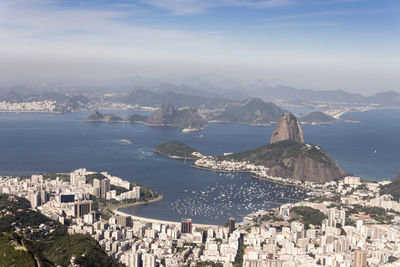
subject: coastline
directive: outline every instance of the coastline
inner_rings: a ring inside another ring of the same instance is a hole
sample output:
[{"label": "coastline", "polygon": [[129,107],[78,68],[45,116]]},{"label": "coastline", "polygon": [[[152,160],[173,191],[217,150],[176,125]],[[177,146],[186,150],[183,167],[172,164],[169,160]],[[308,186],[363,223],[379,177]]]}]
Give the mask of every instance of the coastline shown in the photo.
[{"label": "coastline", "polygon": [[[345,114],[351,112],[364,112],[372,110],[387,110],[396,109],[400,109],[400,107],[360,107],[358,108],[353,108],[345,109],[331,116],[338,119],[342,119],[341,117]],[[344,121],[346,122],[359,123],[358,121]],[[327,113],[328,115],[330,114],[328,113]]]},{"label": "coastline", "polygon": [[[179,222],[163,220],[150,218],[138,216],[124,212],[123,212],[118,209],[123,208],[127,208],[127,207],[143,205],[154,203],[162,200],[163,199],[163,195],[161,195],[156,198],[145,202],[125,203],[127,204],[115,205],[112,209],[111,207],[112,212],[116,215],[129,216],[134,220],[142,221],[144,222],[157,223],[171,225],[180,226],[181,223]],[[216,228],[221,227],[220,225],[202,224],[197,224],[195,223],[192,225],[197,227],[204,228]]]},{"label": "coastline", "polygon": [[[168,225],[172,225],[180,227],[181,223],[180,222],[163,220],[156,219],[144,217],[142,217],[134,215],[124,212],[117,210],[115,210],[113,211],[115,215],[129,216],[134,220],[145,222],[154,223],[164,224]],[[223,226],[221,225],[201,224],[200,224],[194,223],[191,225],[201,228],[218,228]]]},{"label": "coastline", "polygon": [[165,153],[160,152],[155,150],[153,150],[153,154],[154,153],[170,158],[174,159],[187,160],[196,160],[199,158],[197,157],[185,157],[177,156],[169,155]]},{"label": "coastline", "polygon": [[123,208],[127,208],[127,207],[143,205],[149,204],[161,201],[164,197],[163,195],[159,195],[157,198],[149,200],[150,201],[143,201],[131,203],[126,203],[114,205],[107,206],[114,212],[119,210],[117,209]]},{"label": "coastline", "polygon": [[250,171],[232,171],[218,170],[202,167],[196,166],[193,164],[190,165],[194,168],[205,170],[223,173],[246,173],[250,174],[251,177],[255,179],[267,181],[282,185],[300,187],[305,188],[305,189],[317,191],[316,189],[310,188],[301,184],[291,183],[286,182],[258,176]]}]

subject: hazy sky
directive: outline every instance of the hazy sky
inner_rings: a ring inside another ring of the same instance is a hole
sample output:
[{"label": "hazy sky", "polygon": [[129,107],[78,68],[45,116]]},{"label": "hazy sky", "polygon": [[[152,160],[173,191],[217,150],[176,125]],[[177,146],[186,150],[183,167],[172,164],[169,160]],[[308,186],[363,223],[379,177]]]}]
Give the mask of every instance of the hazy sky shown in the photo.
[{"label": "hazy sky", "polygon": [[157,76],[203,74],[213,73],[245,81],[261,79],[272,84],[278,83],[313,89],[340,89],[367,94],[377,91],[400,90],[400,0],[167,0],[80,0],[0,0],[0,79],[4,82],[13,83],[59,81],[72,82],[91,81],[136,75]]}]

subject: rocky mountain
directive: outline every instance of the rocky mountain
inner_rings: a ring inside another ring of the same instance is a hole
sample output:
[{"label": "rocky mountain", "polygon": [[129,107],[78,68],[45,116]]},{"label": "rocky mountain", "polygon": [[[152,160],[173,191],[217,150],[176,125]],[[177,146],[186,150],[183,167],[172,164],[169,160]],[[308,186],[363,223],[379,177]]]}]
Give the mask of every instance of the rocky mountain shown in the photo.
[{"label": "rocky mountain", "polygon": [[87,121],[94,122],[120,122],[124,121],[123,119],[116,115],[112,114],[103,114],[98,111],[95,111],[89,115],[85,120]]},{"label": "rocky mountain", "polygon": [[260,147],[252,150],[221,157],[220,158],[224,160],[248,161],[257,165],[262,165],[269,168],[268,174],[275,177],[291,178],[303,181],[309,181],[322,183],[343,178],[346,174],[329,155],[318,146],[310,144],[304,144],[304,138],[301,126],[297,118],[292,113],[285,113],[279,120],[275,127],[269,144]]},{"label": "rocky mountain", "polygon": [[291,113],[284,113],[276,124],[270,139],[270,144],[272,144],[283,141],[288,140],[290,140],[296,143],[304,143],[304,137],[303,133],[302,128],[298,119]]},{"label": "rocky mountain", "polygon": [[273,103],[266,103],[258,98],[251,98],[241,102],[233,103],[227,108],[218,114],[213,114],[207,118],[210,120],[214,120],[224,122],[236,122],[248,124],[253,125],[268,125],[272,122],[276,122],[279,118],[285,111]]},{"label": "rocky mountain", "polygon": [[338,121],[337,119],[330,116],[322,112],[318,111],[317,111],[306,115],[298,119],[303,123],[316,124],[329,124],[334,123]]},{"label": "rocky mountain", "polygon": [[170,126],[189,129],[196,130],[202,130],[206,128],[208,124],[195,108],[186,108],[176,109],[173,105],[167,104],[169,105],[164,105],[158,110],[151,115],[146,121],[146,125],[151,126]]},{"label": "rocky mountain", "polygon": [[246,161],[253,163],[257,165],[262,165],[269,168],[268,174],[275,177],[291,178],[303,181],[310,181],[319,183],[323,183],[328,181],[337,180],[343,178],[346,174],[335,162],[330,156],[319,147],[314,145],[297,143],[290,140],[283,141],[263,146],[255,149],[222,157],[220,159]]},{"label": "rocky mountain", "polygon": [[400,94],[396,92],[390,91],[392,92],[386,92],[378,93],[372,96],[368,97],[366,97],[366,101],[370,103],[378,104],[382,106],[396,106],[400,105]]}]

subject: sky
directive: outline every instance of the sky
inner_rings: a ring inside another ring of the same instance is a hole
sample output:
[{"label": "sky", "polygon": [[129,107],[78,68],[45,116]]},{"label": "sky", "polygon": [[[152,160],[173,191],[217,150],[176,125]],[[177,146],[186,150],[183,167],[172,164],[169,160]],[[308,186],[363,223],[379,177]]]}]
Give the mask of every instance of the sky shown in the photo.
[{"label": "sky", "polygon": [[260,79],[271,85],[282,84],[317,90],[344,90],[368,95],[380,91],[400,91],[400,1],[396,0],[113,0],[0,0],[0,81],[4,84],[43,83],[52,82],[80,84],[136,76],[157,78],[218,75],[246,85]]}]

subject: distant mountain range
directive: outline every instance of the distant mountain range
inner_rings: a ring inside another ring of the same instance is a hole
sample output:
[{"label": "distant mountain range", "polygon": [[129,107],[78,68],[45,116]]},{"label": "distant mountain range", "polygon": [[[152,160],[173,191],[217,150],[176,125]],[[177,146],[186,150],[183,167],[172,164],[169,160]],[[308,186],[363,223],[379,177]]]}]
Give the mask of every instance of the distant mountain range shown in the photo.
[{"label": "distant mountain range", "polygon": [[249,87],[247,91],[250,95],[258,96],[258,97],[271,100],[281,100],[300,104],[306,102],[318,102],[335,103],[358,104],[376,104],[384,106],[395,106],[400,105],[400,94],[395,92],[386,92],[378,93],[372,96],[366,97],[360,94],[355,93],[351,93],[341,90],[326,91],[324,90],[317,90],[299,89],[288,86],[280,85],[272,87],[267,85],[260,80]]},{"label": "distant mountain range", "polygon": [[59,89],[52,90],[47,87],[43,90],[34,90],[21,86],[4,89],[0,89],[0,102],[25,102],[47,100],[54,100],[60,105],[60,109],[69,110],[85,109],[89,103],[117,102],[132,105],[159,107],[166,104],[171,104],[178,108],[185,107],[191,107],[199,109],[227,109],[239,104],[245,99],[254,98],[259,98],[265,101],[283,104],[302,105],[316,104],[355,105],[376,105],[382,107],[400,106],[400,93],[394,92],[386,92],[378,93],[372,96],[364,96],[360,94],[337,90],[332,91],[301,89],[283,85],[270,86],[261,80],[248,85],[236,84],[232,81],[223,82],[223,79],[214,78],[210,81],[196,76],[168,81],[149,80],[139,77],[125,78],[107,83],[102,87]]},{"label": "distant mountain range", "polygon": [[222,88],[198,82],[191,85],[184,84],[162,83],[143,89],[136,89],[132,91],[126,96],[125,101],[132,104],[143,103],[150,105],[158,104],[159,105],[169,103],[178,107],[183,106],[191,106],[199,108],[207,107],[211,107],[215,108],[225,104],[230,100],[237,101],[253,97],[260,98],[266,101],[277,102],[285,102],[293,104],[303,104],[319,102],[324,103],[349,104],[356,104],[361,105],[370,104],[374,104],[386,107],[389,106],[400,106],[400,93],[394,92],[386,92],[378,93],[372,96],[366,96],[356,93],[351,93],[341,90],[330,90],[332,91],[319,90],[299,89],[284,85],[270,86],[261,81],[245,86],[234,87],[231,89]]}]

